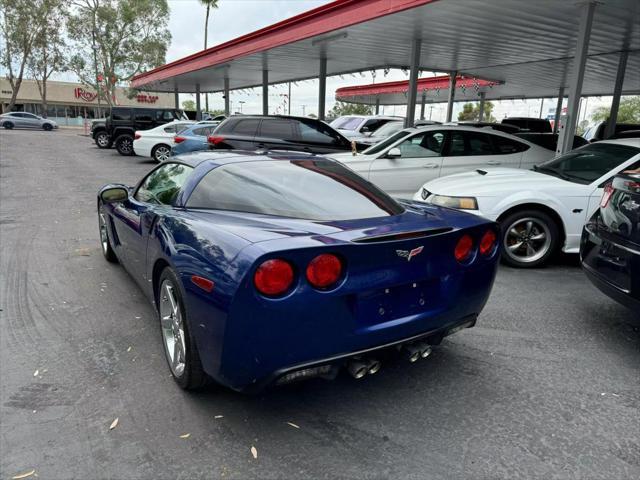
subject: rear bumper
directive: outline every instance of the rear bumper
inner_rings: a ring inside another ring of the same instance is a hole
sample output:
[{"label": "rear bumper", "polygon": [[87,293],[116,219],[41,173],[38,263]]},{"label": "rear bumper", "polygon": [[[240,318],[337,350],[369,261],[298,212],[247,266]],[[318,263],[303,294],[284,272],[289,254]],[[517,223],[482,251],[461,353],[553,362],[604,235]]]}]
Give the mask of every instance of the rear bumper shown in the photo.
[{"label": "rear bumper", "polygon": [[583,232],[580,251],[582,267],[589,280],[606,295],[621,304],[635,311],[640,313],[640,252],[614,241],[612,238],[603,238],[591,224],[587,224]]},{"label": "rear bumper", "polygon": [[[393,349],[402,345],[420,341],[425,341],[432,345],[439,345],[443,338],[461,329],[474,327],[477,320],[477,315],[470,315],[445,326],[406,338],[368,348],[331,356],[322,359],[286,367],[275,371],[257,382],[235,389],[244,393],[256,393],[271,385],[276,385],[288,375],[297,372],[307,371],[322,367],[328,367],[328,372],[324,373],[301,376],[299,380],[305,380],[311,378],[334,378],[340,369],[344,367],[348,360],[358,357],[359,358],[372,357],[384,351]],[[292,383],[297,380],[293,381],[284,383]]]}]

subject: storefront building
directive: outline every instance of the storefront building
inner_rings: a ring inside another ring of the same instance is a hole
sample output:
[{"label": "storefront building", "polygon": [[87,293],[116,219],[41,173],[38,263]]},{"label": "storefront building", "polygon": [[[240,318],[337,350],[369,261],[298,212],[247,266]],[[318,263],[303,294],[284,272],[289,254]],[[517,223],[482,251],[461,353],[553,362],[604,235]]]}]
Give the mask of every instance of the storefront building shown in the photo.
[{"label": "storefront building", "polygon": [[[51,81],[47,81],[47,112],[42,112],[42,102],[37,84],[34,80],[23,79],[20,89],[18,93],[14,110],[28,112],[44,116],[55,121],[60,125],[78,126],[82,125],[84,119],[101,118],[105,116],[108,111],[108,105],[102,100],[98,103],[97,94],[94,90],[78,83]],[[130,92],[127,88],[117,87],[116,93],[115,104],[121,106],[151,107],[170,108],[174,107],[174,95],[169,93],[160,93],[140,92],[131,98],[127,97]],[[6,111],[11,97],[11,87],[6,77],[0,77],[0,104],[2,112]]]}]

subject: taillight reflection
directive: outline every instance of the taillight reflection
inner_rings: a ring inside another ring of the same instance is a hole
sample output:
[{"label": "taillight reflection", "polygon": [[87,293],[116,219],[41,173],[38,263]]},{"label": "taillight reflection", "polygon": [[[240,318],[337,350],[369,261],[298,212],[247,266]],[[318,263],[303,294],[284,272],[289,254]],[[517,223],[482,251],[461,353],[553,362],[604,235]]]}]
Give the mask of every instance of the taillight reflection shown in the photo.
[{"label": "taillight reflection", "polygon": [[496,233],[492,230],[488,230],[483,236],[480,241],[479,248],[480,253],[485,256],[492,254],[495,248],[497,238]]},{"label": "taillight reflection", "polygon": [[458,262],[463,263],[467,262],[471,257],[473,253],[473,239],[468,235],[464,235],[460,239],[456,245],[454,252],[455,257]]}]

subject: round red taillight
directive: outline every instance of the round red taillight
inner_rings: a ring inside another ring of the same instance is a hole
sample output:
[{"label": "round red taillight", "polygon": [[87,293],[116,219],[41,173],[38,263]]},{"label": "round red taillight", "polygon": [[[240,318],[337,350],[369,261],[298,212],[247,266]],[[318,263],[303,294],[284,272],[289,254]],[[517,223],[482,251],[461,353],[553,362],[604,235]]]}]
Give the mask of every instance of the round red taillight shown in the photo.
[{"label": "round red taillight", "polygon": [[286,260],[276,259],[272,259],[264,262],[259,266],[254,275],[254,284],[256,288],[261,294],[269,296],[276,296],[281,295],[289,289],[294,279],[294,274],[292,266]]},{"label": "round red taillight", "polygon": [[489,255],[493,252],[496,242],[497,237],[493,230],[488,230],[481,239],[479,246],[479,250],[482,255]]},{"label": "round red taillight", "polygon": [[455,248],[454,255],[457,261],[462,263],[468,260],[471,256],[473,252],[473,242],[472,238],[468,235],[463,235],[458,242]]},{"label": "round red taillight", "polygon": [[307,267],[306,272],[307,279],[312,286],[321,289],[325,289],[335,284],[339,279],[342,273],[342,263],[338,257],[332,254],[321,254],[314,258]]}]

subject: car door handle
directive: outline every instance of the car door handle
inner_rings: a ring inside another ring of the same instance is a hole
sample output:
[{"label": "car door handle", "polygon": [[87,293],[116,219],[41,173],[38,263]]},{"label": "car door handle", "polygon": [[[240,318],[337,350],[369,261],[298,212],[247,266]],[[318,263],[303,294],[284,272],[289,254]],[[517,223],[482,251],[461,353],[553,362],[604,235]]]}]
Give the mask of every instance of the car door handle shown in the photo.
[{"label": "car door handle", "polygon": [[485,162],[489,165],[500,165],[501,163],[502,162],[492,160]]},{"label": "car door handle", "polygon": [[425,168],[430,168],[428,169],[438,168],[439,166],[438,164],[430,163],[432,164],[427,164],[422,167]]}]

